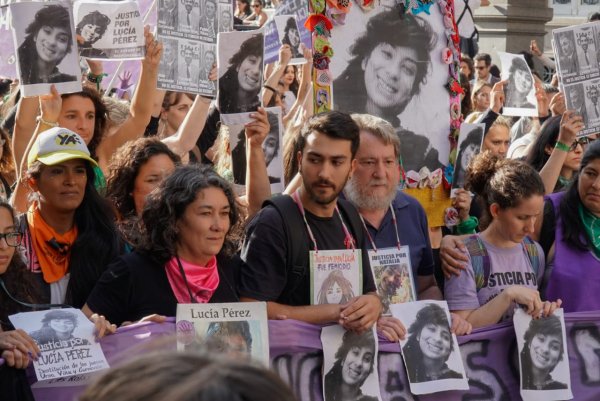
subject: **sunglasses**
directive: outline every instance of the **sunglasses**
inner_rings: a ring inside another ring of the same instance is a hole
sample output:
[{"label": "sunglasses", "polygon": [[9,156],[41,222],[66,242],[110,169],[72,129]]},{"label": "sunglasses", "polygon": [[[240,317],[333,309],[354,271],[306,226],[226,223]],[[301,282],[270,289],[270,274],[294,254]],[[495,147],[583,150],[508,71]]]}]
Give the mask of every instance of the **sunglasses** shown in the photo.
[{"label": "sunglasses", "polygon": [[259,8],[261,6],[258,4],[252,4],[251,7],[255,8]]},{"label": "sunglasses", "polygon": [[578,145],[581,145],[582,148],[584,148],[592,141],[587,137],[581,137],[573,142],[570,147],[569,150],[570,151],[575,151]]}]

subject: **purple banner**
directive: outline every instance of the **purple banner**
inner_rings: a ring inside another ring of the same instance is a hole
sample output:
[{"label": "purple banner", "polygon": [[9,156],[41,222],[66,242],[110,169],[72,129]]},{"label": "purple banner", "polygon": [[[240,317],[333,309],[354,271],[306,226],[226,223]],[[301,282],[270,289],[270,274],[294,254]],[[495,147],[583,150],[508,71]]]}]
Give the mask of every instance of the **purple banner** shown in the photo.
[{"label": "purple banner", "polygon": [[[451,391],[422,396],[413,396],[410,392],[398,344],[388,342],[380,337],[379,356],[379,376],[382,401],[399,401],[418,400],[422,401],[483,400],[520,400],[517,349],[512,324],[502,324],[478,331],[468,336],[459,337],[460,349],[469,381],[470,391]],[[295,321],[269,321],[270,350],[273,369],[289,384],[300,400],[322,400],[321,387],[321,373],[322,355],[320,339],[320,327]],[[600,311],[565,314],[572,388],[575,401],[597,401],[600,397]],[[166,324],[143,324],[119,329],[117,333],[102,340],[102,346],[109,364],[113,366],[151,349],[171,349],[175,352],[174,320],[170,319]],[[37,401],[71,401],[82,391],[83,387],[62,387],[47,389],[33,389]]]}]

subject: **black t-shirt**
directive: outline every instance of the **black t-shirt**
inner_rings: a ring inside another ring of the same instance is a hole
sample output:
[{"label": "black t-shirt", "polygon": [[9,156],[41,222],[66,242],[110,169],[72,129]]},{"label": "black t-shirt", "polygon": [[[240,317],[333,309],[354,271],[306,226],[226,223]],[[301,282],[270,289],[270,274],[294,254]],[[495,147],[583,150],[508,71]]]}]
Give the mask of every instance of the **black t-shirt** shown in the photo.
[{"label": "black t-shirt", "polygon": [[144,137],[152,137],[156,136],[158,132],[158,128],[160,120],[160,117],[157,117],[151,116],[150,122],[148,124],[146,128],[144,133]]},{"label": "black t-shirt", "polygon": [[[294,306],[310,305],[310,284],[309,255],[306,255],[305,265],[296,267],[286,266],[287,256],[287,238],[284,229],[284,224],[278,211],[271,206],[262,209],[247,226],[246,238],[242,250],[242,265],[240,273],[240,283],[238,290],[241,297],[247,297],[262,301],[273,301],[283,303],[281,299],[289,276],[296,273],[292,270],[300,268],[303,273],[293,294],[285,294],[288,304]],[[306,217],[309,225],[316,239],[318,249],[325,250],[346,249],[344,242],[345,237],[341,222],[336,212],[331,218],[323,218],[306,211]],[[365,243],[360,244],[362,257],[363,294],[376,291],[371,271]],[[310,241],[306,227],[302,227],[306,242]],[[350,223],[345,221],[346,226],[351,230]],[[309,248],[313,249],[312,243]]]},{"label": "black t-shirt", "polygon": [[[87,304],[93,312],[103,315],[112,323],[119,325],[126,321],[135,321],[152,314],[158,314],[166,316],[176,316],[177,300],[170,286],[164,266],[157,263],[147,255],[135,251],[120,257],[108,267],[107,271],[102,275],[88,299]],[[218,258],[217,265],[220,280],[217,288],[209,302],[213,303],[226,302],[235,302],[239,300],[235,292],[237,271],[231,259]]]}]

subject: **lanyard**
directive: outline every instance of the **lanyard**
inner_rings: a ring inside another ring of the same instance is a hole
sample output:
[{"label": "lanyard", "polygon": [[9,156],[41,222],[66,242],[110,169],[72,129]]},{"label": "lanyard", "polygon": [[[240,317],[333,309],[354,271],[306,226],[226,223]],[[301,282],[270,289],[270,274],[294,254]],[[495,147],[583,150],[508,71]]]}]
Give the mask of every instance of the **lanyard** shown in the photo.
[{"label": "lanyard", "polygon": [[185,272],[181,262],[178,256],[176,256],[177,263],[180,270],[180,274],[182,275],[183,280],[188,292],[190,299],[190,303],[197,303],[195,299],[189,286]]},{"label": "lanyard", "polygon": [[[398,249],[402,248],[401,247],[401,243],[399,237],[398,229],[397,225],[397,221],[394,209],[390,203],[389,210],[391,211],[393,226],[394,226]],[[359,214],[364,229],[366,233],[371,244],[372,248],[375,252],[377,252],[377,248],[373,239],[367,227],[364,219],[362,215]]]},{"label": "lanyard", "polygon": [[[310,240],[312,241],[315,252],[318,252],[317,244],[316,239],[307,221],[305,211],[301,200],[299,194],[299,190],[296,190],[292,195],[293,199],[297,205],[302,216],[308,232]],[[345,236],[344,242],[347,249],[355,249],[355,244],[354,240],[347,227],[336,204],[335,210],[341,222],[342,226]]]}]

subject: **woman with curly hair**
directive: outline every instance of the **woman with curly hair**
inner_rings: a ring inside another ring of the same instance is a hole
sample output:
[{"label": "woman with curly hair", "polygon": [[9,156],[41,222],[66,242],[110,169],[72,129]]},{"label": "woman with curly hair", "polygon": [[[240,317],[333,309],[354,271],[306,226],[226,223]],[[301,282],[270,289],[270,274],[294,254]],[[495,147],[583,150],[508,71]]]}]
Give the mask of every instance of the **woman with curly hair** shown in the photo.
[{"label": "woman with curly hair", "polygon": [[138,223],[146,201],[146,197],[168,176],[172,173],[181,162],[180,158],[169,149],[167,145],[155,138],[140,138],[121,147],[113,157],[109,169],[106,198],[113,204],[118,216],[117,226],[123,237],[130,245],[135,247],[139,242],[139,230]]},{"label": "woman with curly hair", "polygon": [[532,319],[524,336],[525,344],[520,354],[521,372],[521,388],[525,390],[549,390],[566,389],[567,385],[563,383],[556,381],[552,378],[551,373],[562,359],[564,354],[563,339],[563,332],[561,322],[557,316],[552,315],[547,317],[539,319]]},{"label": "woman with curly hair", "polygon": [[281,40],[282,45],[286,44],[289,45],[292,52],[292,58],[299,58],[303,57],[301,46],[301,41],[296,20],[295,17],[291,16],[286,21],[283,38]]},{"label": "woman with curly hair", "polygon": [[229,60],[229,66],[226,71],[219,79],[218,103],[221,114],[242,113],[256,110],[260,104],[259,93],[261,88],[263,65],[263,33],[253,35],[242,43],[238,52],[233,55]]},{"label": "woman with curly hair", "polygon": [[376,349],[376,339],[373,335],[373,331],[368,331],[362,334],[358,334],[353,331],[346,331],[343,336],[341,344],[335,355],[335,361],[333,366],[327,373],[324,378],[324,401],[376,401],[377,397],[362,394],[361,388],[366,380],[373,371],[377,356]]},{"label": "woman with curly hair", "polygon": [[133,252],[120,258],[109,267],[92,292],[83,310],[88,316],[95,312],[103,315],[113,323],[120,324],[126,321],[134,321],[153,314],[175,316],[177,303],[237,302],[235,271],[228,257],[234,249],[231,239],[232,228],[236,225],[239,217],[235,196],[230,184],[206,166],[189,165],[184,167],[179,167],[154,191],[148,196],[142,215],[144,230],[140,246]]},{"label": "woman with curly hair", "polygon": [[409,339],[402,349],[403,357],[407,362],[407,372],[411,383],[416,383],[444,379],[453,379],[462,378],[461,374],[450,369],[446,363],[453,349],[453,340],[446,311],[436,304],[429,304],[418,312],[415,320],[408,330]]},{"label": "woman with curly hair", "polygon": [[109,17],[95,10],[85,15],[79,22],[76,27],[76,31],[80,56],[87,57],[107,58],[106,53],[100,49],[93,48],[92,45],[102,38],[108,27],[111,22]]},{"label": "woman with curly hair", "polygon": [[25,31],[26,35],[25,39],[18,49],[19,65],[21,81],[23,85],[46,83],[59,83],[73,81],[77,81],[77,76],[61,73],[57,67],[72,50],[73,41],[71,28],[71,19],[68,9],[64,6],[56,4],[44,6],[36,12],[34,19],[27,27]]}]

